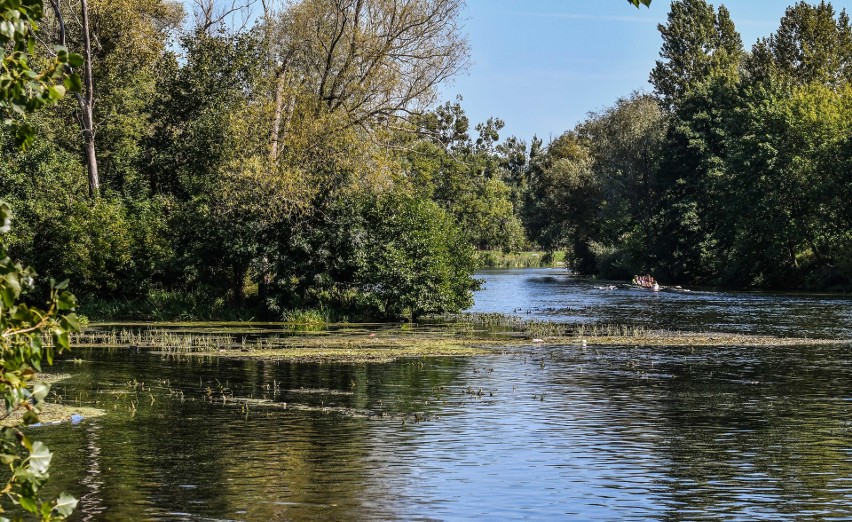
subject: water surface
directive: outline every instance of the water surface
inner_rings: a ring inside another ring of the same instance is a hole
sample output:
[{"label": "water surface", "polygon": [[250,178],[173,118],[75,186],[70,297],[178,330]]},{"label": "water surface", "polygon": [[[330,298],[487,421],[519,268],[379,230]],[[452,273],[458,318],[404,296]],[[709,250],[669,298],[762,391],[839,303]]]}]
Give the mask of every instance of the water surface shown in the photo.
[{"label": "water surface", "polygon": [[637,324],[658,328],[762,334],[802,337],[852,338],[852,296],[835,294],[744,292],[665,288],[660,293],[636,288],[622,282],[599,280],[575,276],[562,269],[526,269],[522,270],[490,270],[477,273],[476,277],[483,281],[483,288],[475,294],[475,304],[469,311],[480,313],[499,313],[560,322]]},{"label": "water surface", "polygon": [[[849,345],[771,348],[642,348],[623,346],[586,348],[570,345],[551,347],[529,346],[521,351],[476,358],[417,359],[381,364],[311,364],[184,357],[117,349],[78,349],[54,369],[74,376],[54,389],[65,404],[97,405],[108,410],[104,418],[32,430],[55,451],[50,491],[68,490],[82,500],[75,520],[342,520],[575,519],[579,520],[784,519],[794,518],[849,520],[852,516],[852,368]],[[551,318],[557,302],[583,320],[640,320],[656,308],[661,321],[672,313],[699,328],[701,316],[737,331],[780,332],[803,327],[815,337],[848,332],[849,303],[836,297],[701,293],[652,296],[631,291],[598,291],[594,283],[575,280],[557,272],[520,271],[492,275],[476,303],[477,310],[508,311]],[[835,309],[831,317],[804,311],[809,303]],[[682,310],[674,300],[692,304],[696,310]],[[727,312],[724,306],[741,306],[739,313]],[[489,294],[502,286],[503,298]]]}]

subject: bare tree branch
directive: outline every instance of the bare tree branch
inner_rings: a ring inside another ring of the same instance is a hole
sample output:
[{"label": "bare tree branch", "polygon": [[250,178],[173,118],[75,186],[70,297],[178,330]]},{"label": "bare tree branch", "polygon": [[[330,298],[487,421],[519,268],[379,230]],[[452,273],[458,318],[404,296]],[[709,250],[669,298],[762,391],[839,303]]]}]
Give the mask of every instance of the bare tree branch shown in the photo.
[{"label": "bare tree branch", "polygon": [[[235,32],[241,32],[246,29],[251,18],[253,5],[257,4],[258,0],[230,0],[230,2],[223,2],[215,0],[193,0],[193,12],[195,20],[194,32],[211,34],[217,30],[221,29],[229,22]],[[262,0],[266,13],[266,6],[271,0]],[[239,22],[235,23],[238,16]]]}]

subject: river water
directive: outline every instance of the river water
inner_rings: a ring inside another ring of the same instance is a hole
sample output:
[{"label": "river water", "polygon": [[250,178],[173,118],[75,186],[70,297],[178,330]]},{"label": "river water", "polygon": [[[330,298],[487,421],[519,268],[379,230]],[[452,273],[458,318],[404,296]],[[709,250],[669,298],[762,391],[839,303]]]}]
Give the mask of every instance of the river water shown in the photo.
[{"label": "river water", "polygon": [[[577,520],[792,519],[852,520],[852,358],[848,345],[750,348],[734,346],[714,349],[550,346],[485,357],[405,360],[383,364],[293,364],[273,361],[205,359],[114,349],[78,349],[53,369],[73,376],[54,388],[63,403],[104,406],[108,415],[76,424],[33,428],[33,436],[47,442],[55,453],[50,491],[66,490],[81,499],[75,520],[344,520],[573,519]],[[570,321],[622,322],[821,337],[849,335],[852,301],[840,297],[699,292],[650,294],[631,290],[600,290],[604,283],[579,280],[555,271],[484,272],[485,288],[477,294],[474,310]]]},{"label": "river water", "polygon": [[681,330],[717,331],[801,337],[852,338],[852,297],[834,294],[793,294],[665,288],[659,293],[614,282],[572,276],[563,269],[530,269],[526,270],[497,270],[482,272],[477,277],[484,282],[482,290],[476,293],[472,312],[513,314],[532,319],[564,322],[626,324]]}]

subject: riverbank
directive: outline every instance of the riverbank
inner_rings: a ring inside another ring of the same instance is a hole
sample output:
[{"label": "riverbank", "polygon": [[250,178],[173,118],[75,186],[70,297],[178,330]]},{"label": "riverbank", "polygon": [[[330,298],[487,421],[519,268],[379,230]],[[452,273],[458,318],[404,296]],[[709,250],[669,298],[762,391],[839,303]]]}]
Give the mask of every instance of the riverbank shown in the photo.
[{"label": "riverbank", "polygon": [[487,251],[478,251],[477,256],[478,268],[483,269],[503,269],[526,268],[553,268],[565,266],[565,252],[560,252],[527,251],[517,252]]},{"label": "riverbank", "polygon": [[[53,402],[57,398],[51,397],[43,403],[42,410],[39,414],[39,423],[32,426],[56,424],[67,422],[75,423],[86,418],[96,418],[104,415],[105,411],[101,409],[77,405],[67,405],[60,402]],[[17,427],[22,425],[22,419],[25,409],[18,409],[0,421],[0,427]],[[70,374],[39,374],[36,379],[37,382],[51,385],[69,378]]]}]

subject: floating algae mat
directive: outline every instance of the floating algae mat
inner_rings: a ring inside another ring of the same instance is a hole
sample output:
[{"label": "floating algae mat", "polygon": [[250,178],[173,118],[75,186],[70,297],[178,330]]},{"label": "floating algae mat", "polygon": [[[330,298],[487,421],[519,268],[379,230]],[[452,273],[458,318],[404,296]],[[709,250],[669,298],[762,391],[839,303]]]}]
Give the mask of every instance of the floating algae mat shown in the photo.
[{"label": "floating algae mat", "polygon": [[628,325],[600,325],[552,323],[540,321],[524,321],[514,317],[486,314],[453,316],[433,323],[421,324],[362,323],[330,324],[308,330],[299,330],[299,325],[287,323],[114,323],[95,325],[74,338],[74,346],[124,348],[174,354],[237,358],[263,358],[281,360],[332,362],[388,361],[404,357],[470,356],[493,354],[532,344],[559,345],[578,344],[624,346],[782,346],[844,343],[849,341],[729,333],[685,332],[654,330]]}]

